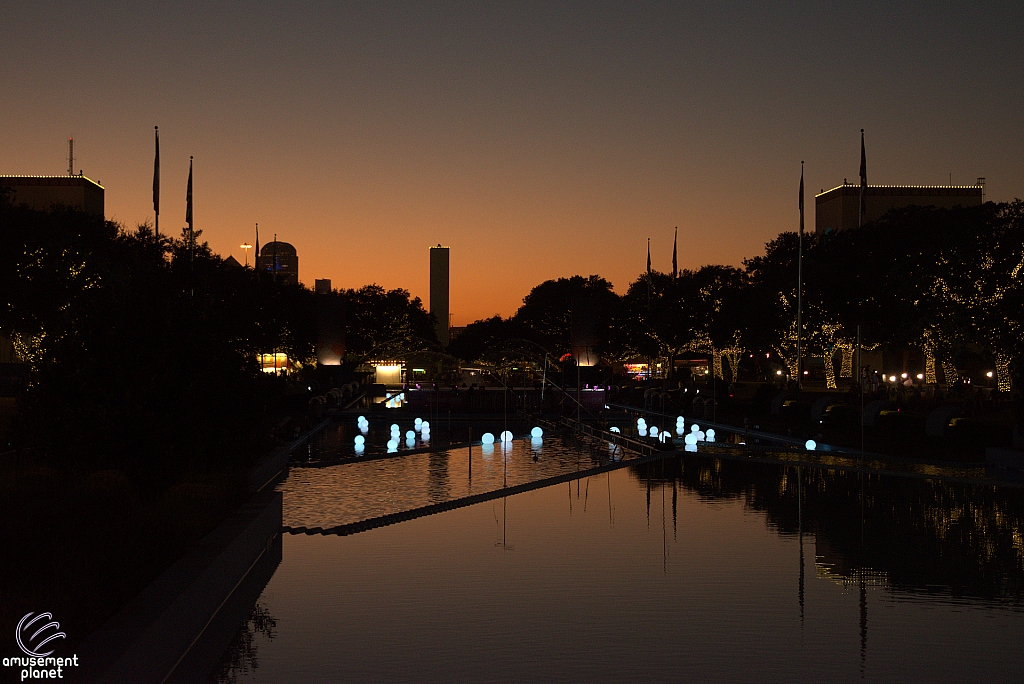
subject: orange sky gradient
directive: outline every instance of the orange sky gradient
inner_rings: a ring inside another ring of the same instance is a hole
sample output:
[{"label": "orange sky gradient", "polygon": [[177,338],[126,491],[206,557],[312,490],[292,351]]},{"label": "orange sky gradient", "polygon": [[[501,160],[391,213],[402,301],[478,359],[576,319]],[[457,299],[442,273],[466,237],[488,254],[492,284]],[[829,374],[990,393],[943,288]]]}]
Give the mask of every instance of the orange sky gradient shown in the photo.
[{"label": "orange sky gradient", "polygon": [[807,161],[807,227],[813,230],[813,194],[859,173],[859,128],[866,128],[870,183],[965,184],[985,175],[988,199],[1009,200],[1024,194],[1022,10],[1018,7],[984,10],[953,6],[938,16],[927,6],[841,5],[829,12],[797,6],[773,10],[754,4],[708,9],[625,4],[458,6],[425,9],[417,4],[307,5],[298,11],[256,2],[192,10],[110,3],[101,8],[42,4],[6,9],[0,37],[6,47],[0,59],[0,174],[60,174],[66,171],[66,137],[75,136],[76,167],[106,186],[106,216],[130,227],[152,218],[153,125],[161,126],[162,232],[181,231],[189,155],[195,155],[195,223],[216,252],[243,260],[242,241],[252,242],[255,221],[264,243],[276,235],[297,247],[301,282],[330,277],[334,287],[399,286],[428,301],[428,246],[451,245],[451,309],[455,326],[495,314],[512,315],[533,285],[561,276],[600,274],[622,292],[645,268],[647,237],[655,269],[670,270],[673,227],[679,226],[680,267],[695,268],[708,263],[740,264],[781,231],[796,229],[800,160]]}]

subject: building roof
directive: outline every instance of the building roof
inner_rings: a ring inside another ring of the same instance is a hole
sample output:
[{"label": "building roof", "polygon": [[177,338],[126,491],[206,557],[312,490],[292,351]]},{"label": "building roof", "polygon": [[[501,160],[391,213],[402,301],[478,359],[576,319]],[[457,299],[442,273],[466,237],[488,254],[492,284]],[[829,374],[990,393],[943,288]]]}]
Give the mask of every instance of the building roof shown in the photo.
[{"label": "building roof", "polygon": [[56,176],[4,175],[0,174],[0,184],[12,186],[73,186],[92,185],[103,190],[103,186],[98,182],[82,175],[70,176],[66,175]]},{"label": "building roof", "polygon": [[[916,191],[912,194],[928,195],[933,194],[945,194],[941,191],[965,191],[982,192],[984,185],[867,185],[866,190]],[[845,183],[816,194],[816,198],[838,191],[847,190],[859,191],[860,185],[856,183]],[[964,192],[961,194],[970,194],[970,192]],[[895,192],[891,194],[901,194]]]}]

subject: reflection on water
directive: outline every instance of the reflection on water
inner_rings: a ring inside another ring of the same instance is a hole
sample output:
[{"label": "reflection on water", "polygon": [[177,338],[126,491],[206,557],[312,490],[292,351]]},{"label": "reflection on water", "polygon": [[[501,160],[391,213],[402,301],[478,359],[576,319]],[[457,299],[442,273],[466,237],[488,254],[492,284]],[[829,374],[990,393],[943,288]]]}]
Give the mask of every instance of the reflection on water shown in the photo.
[{"label": "reflection on water", "polygon": [[257,602],[245,623],[228,648],[224,662],[210,680],[219,684],[236,684],[246,675],[255,676],[259,667],[259,660],[256,642],[257,634],[262,640],[271,641],[275,638],[277,622],[263,603]]},{"label": "reflection on water", "polygon": [[289,528],[318,527],[327,528],[460,498],[607,464],[612,461],[635,456],[632,452],[620,450],[613,453],[604,445],[548,436],[538,442],[520,440],[507,445],[480,445],[441,452],[412,454],[378,460],[320,467],[292,467],[288,479],[278,487],[284,494],[284,525]]},{"label": "reflection on water", "polygon": [[[1019,677],[1024,659],[1019,643],[1024,624],[1022,544],[1023,492],[915,479],[722,460],[696,455],[644,464],[345,537],[285,535],[284,559],[259,601],[276,620],[275,637],[253,630],[250,646],[259,652],[258,667],[233,672],[239,682],[428,681],[1011,681]],[[342,477],[307,489],[290,479],[328,470],[294,469],[285,490],[286,514],[309,516],[319,505],[330,508],[320,518],[357,514],[348,497],[408,508],[439,496],[458,497],[468,484],[456,451],[403,465],[395,462],[384,476],[370,463],[357,464]],[[491,460],[491,475],[474,462],[473,475],[501,485]],[[531,462],[528,443],[516,467],[526,477]]]},{"label": "reflection on water", "polygon": [[1020,490],[910,478],[890,477],[836,470],[789,467],[770,467],[737,461],[692,457],[630,467],[638,481],[679,484],[709,502],[740,499],[749,510],[764,512],[768,526],[784,535],[813,534],[817,548],[816,575],[846,584],[880,584],[907,593],[923,593],[931,597],[984,599],[1020,605],[1024,599],[1024,495]]}]

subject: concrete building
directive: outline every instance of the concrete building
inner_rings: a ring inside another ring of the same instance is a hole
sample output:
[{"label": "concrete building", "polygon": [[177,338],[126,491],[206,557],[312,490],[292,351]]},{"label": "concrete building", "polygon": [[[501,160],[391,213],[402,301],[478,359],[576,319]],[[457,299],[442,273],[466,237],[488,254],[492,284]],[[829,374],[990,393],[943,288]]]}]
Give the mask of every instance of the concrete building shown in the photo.
[{"label": "concrete building", "polygon": [[447,346],[450,340],[449,299],[449,247],[439,245],[430,248],[430,298],[429,303],[430,311],[436,318],[436,335],[442,345]]},{"label": "concrete building", "polygon": [[258,268],[270,272],[276,282],[298,284],[298,259],[296,249],[289,243],[277,241],[273,241],[262,246],[258,258]]},{"label": "concrete building", "polygon": [[104,188],[99,183],[81,175],[69,176],[0,176],[0,187],[8,189],[10,201],[16,206],[24,204],[30,208],[41,211],[49,211],[55,207],[67,207],[104,218]]},{"label": "concrete building", "polygon": [[[981,205],[984,200],[984,179],[979,179],[979,184],[967,186],[890,186],[867,185],[865,195],[865,223],[880,218],[892,209],[910,206],[934,206],[940,208],[964,207]],[[860,216],[860,185],[845,182],[841,185],[815,195],[815,231],[818,235],[858,227]]]}]

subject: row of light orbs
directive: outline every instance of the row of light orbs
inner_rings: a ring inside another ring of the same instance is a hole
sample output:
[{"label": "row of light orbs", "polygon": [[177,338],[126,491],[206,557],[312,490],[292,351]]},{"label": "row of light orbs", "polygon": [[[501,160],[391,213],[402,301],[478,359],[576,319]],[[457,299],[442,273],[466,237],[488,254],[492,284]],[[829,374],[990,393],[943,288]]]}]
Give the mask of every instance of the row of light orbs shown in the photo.
[{"label": "row of light orbs", "polygon": [[[368,420],[362,415],[357,418],[357,425],[361,433],[354,438],[354,447],[357,454],[361,454],[365,449],[365,435],[368,431]],[[390,438],[387,444],[388,453],[397,452],[401,433],[400,426],[396,423],[391,425]],[[414,429],[419,431],[421,440],[427,443],[430,439],[430,423],[417,417],[414,422]],[[543,431],[539,426],[531,429],[531,446],[538,450],[542,443]],[[503,449],[510,448],[514,437],[511,432],[506,430],[499,434]],[[415,444],[416,434],[414,430],[408,430],[405,434],[407,447],[412,448]],[[483,445],[489,446],[494,444],[495,436],[488,432],[483,434],[481,440]]]}]

